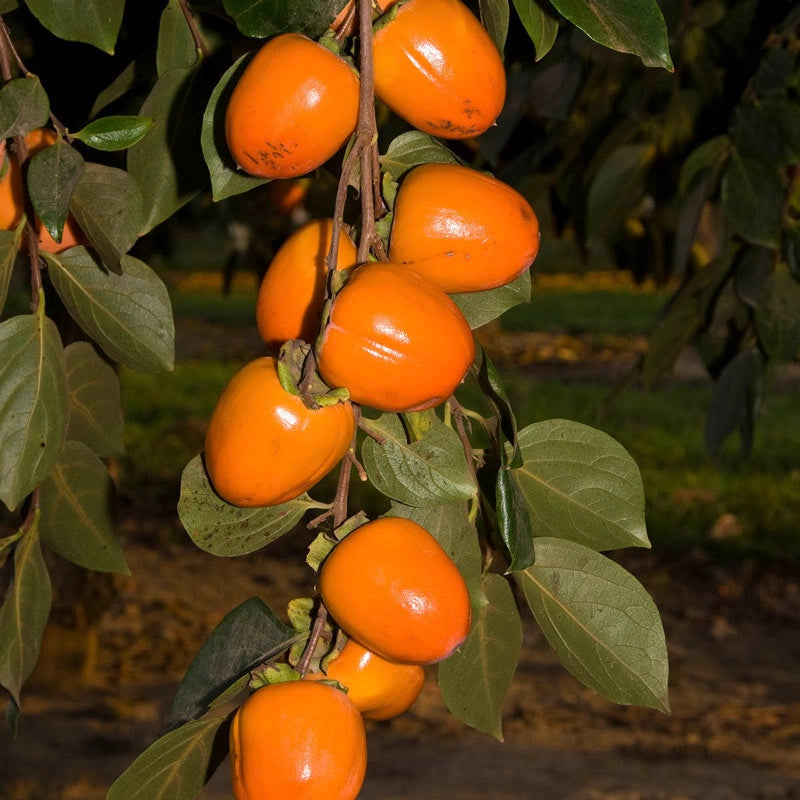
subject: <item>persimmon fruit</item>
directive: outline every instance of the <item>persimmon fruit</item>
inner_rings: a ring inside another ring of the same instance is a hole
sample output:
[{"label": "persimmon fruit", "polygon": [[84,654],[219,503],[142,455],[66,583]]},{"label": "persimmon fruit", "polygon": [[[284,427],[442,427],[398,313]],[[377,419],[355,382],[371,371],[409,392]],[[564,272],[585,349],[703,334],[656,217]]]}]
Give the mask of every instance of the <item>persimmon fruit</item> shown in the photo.
[{"label": "persimmon fruit", "polygon": [[389,263],[375,263],[358,267],[333,302],[329,322],[320,336],[317,356],[320,375],[332,387],[348,387],[352,401],[386,411],[401,412],[431,408],[445,401],[460,383],[474,359],[474,341],[468,324],[459,309],[443,291],[407,268]]},{"label": "persimmon fruit", "polygon": [[[331,24],[333,30],[338,32],[346,20],[351,10],[355,4],[355,0],[348,0]],[[377,13],[382,14],[396,4],[399,0],[373,0],[372,6]]]},{"label": "persimmon fruit", "polygon": [[451,655],[463,642],[469,632],[471,613],[469,593],[463,578],[455,565],[433,536],[416,522],[404,518],[384,517],[360,526],[336,545],[322,565],[319,582],[322,599],[331,615],[347,634],[367,648],[388,660],[408,664],[424,664],[437,662]]},{"label": "persimmon fruit", "polygon": [[[326,258],[330,248],[333,221],[328,219],[310,221],[292,233],[276,253],[269,266],[260,285],[256,307],[256,320],[259,333],[267,345],[277,351],[288,339],[302,339],[312,343],[319,332],[320,316],[324,301],[327,271]],[[337,270],[349,269],[355,265],[358,252],[344,230],[339,236]]]},{"label": "persimmon fruit", "polygon": [[353,800],[360,791],[366,771],[366,736],[361,715],[345,693],[329,685],[310,681],[290,681],[260,688],[249,697],[235,714],[230,732],[230,744],[233,790],[236,800]]},{"label": "persimmon fruit", "polygon": [[286,33],[274,37],[257,52],[245,69],[233,90],[226,110],[225,131],[228,147],[237,164],[251,175],[266,178],[296,178],[307,174],[328,160],[345,142],[355,129],[358,110],[359,81],[355,73],[345,61],[323,46],[300,34]]},{"label": "persimmon fruit", "polygon": [[421,131],[441,138],[462,139],[477,136],[493,125],[504,105],[506,86],[505,72],[499,52],[481,23],[460,0],[411,0],[398,6],[395,16],[374,33],[374,60],[375,94],[396,113]]},{"label": "persimmon fruit", "polygon": [[275,180],[266,185],[266,191],[270,204],[281,214],[289,214],[302,203],[306,196],[312,182],[310,178]]},{"label": "persimmon fruit", "polygon": [[315,484],[335,466],[350,446],[355,428],[355,423],[351,405],[345,402],[313,410],[308,408],[300,397],[288,393],[280,383],[275,359],[263,357],[250,362],[236,373],[222,392],[211,415],[205,438],[205,461],[208,474],[217,493],[226,501],[238,506],[253,507],[275,505],[294,499]]},{"label": "persimmon fruit", "polygon": [[337,681],[348,689],[348,697],[366,718],[377,720],[390,719],[404,712],[414,703],[424,684],[424,671],[419,665],[395,663],[387,660],[352,639],[348,639],[341,651],[327,666],[326,672],[313,673],[305,677],[314,680],[328,679]]}]

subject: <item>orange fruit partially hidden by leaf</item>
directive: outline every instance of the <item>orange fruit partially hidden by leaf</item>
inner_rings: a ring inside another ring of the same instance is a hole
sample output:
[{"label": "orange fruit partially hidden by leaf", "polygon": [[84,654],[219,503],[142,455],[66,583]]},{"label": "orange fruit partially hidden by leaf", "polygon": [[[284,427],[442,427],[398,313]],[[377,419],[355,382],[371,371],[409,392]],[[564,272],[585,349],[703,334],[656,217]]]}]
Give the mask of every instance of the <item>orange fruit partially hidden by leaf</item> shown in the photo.
[{"label": "orange fruit partially hidden by leaf", "polygon": [[366,771],[366,738],[362,717],[345,693],[329,685],[308,681],[291,681],[266,686],[253,693],[235,714],[230,732],[230,744],[233,793],[237,800],[354,800],[360,791]]},{"label": "orange fruit partially hidden by leaf", "polygon": [[267,184],[266,191],[272,206],[282,214],[290,214],[304,199],[312,182],[310,178],[275,180]]},{"label": "orange fruit partially hidden by leaf", "polygon": [[63,228],[61,242],[56,242],[44,226],[40,219],[36,218],[36,226],[39,249],[53,254],[57,254],[71,247],[79,245],[86,245],[88,241],[72,215],[68,214]]},{"label": "orange fruit partially hidden by leaf", "polygon": [[421,131],[441,138],[460,139],[474,137],[485,131],[495,122],[504,104],[506,87],[505,73],[499,52],[481,23],[460,0],[410,0],[398,7],[396,17],[378,29],[374,36],[374,69],[376,94],[396,113]]},{"label": "orange fruit partially hidden by leaf", "polygon": [[528,201],[516,190],[493,177],[461,165],[434,163],[420,166],[410,171],[401,185],[396,198],[390,242],[389,257],[395,263],[408,264],[410,268],[447,292],[470,292],[486,290],[504,285],[517,277],[531,265],[539,251],[540,235],[538,220]]},{"label": "orange fruit partially hidden by leaf", "polygon": [[323,601],[334,619],[348,635],[385,659],[408,664],[434,663],[451,655],[463,642],[469,632],[471,613],[469,593],[459,570],[431,534],[415,522],[402,518],[384,517],[359,527],[336,545],[323,564],[320,574],[320,589]]},{"label": "orange fruit partially hidden by leaf", "polygon": [[[313,342],[319,331],[320,317],[324,301],[327,274],[326,257],[330,249],[333,220],[312,220],[291,234],[274,256],[264,276],[259,290],[256,308],[256,320],[259,333],[267,345],[277,351],[286,340],[297,339]],[[339,238],[337,269],[349,269],[355,265],[357,256],[356,248],[343,229]]]},{"label": "orange fruit partially hidden by leaf", "polygon": [[205,439],[205,461],[208,474],[216,491],[224,500],[235,505],[249,507],[276,505],[293,499],[314,485],[336,465],[350,446],[355,428],[355,423],[351,405],[345,402],[313,410],[306,407],[301,398],[288,393],[279,382],[275,359],[264,357],[250,362],[235,374],[223,391],[212,413]]},{"label": "orange fruit partially hidden by leaf", "polygon": [[444,402],[454,391],[474,360],[474,342],[470,328],[461,312],[444,292],[405,267],[386,263],[374,263],[358,267],[334,301],[329,322],[319,340],[318,365],[320,374],[330,387],[347,387],[353,401],[386,411],[400,412],[427,409]]},{"label": "orange fruit partially hidden by leaf", "polygon": [[324,47],[302,35],[287,32],[273,38],[258,51],[245,69],[232,93],[226,110],[225,131],[228,146],[235,161],[250,175],[267,178],[291,178],[303,176],[327,161],[345,142],[355,129],[357,119],[359,86],[358,78],[346,62]]},{"label": "orange fruit partially hidden by leaf", "polygon": [[424,672],[420,665],[395,663],[382,658],[353,639],[349,639],[339,654],[328,664],[326,673],[315,673],[305,677],[317,680],[334,680],[348,688],[348,697],[366,718],[377,720],[390,719],[406,711],[417,698],[424,683]]}]

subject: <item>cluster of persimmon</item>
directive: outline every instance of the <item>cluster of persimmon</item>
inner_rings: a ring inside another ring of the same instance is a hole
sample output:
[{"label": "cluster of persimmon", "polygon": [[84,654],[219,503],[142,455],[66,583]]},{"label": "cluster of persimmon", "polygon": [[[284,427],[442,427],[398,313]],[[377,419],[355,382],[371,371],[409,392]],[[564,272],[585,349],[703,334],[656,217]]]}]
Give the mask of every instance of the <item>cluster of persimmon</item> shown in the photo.
[{"label": "cluster of persimmon", "polygon": [[[539,246],[538,219],[518,191],[486,174],[455,164],[418,165],[404,176],[396,196],[386,262],[357,263],[357,249],[344,229],[329,265],[334,220],[312,220],[289,236],[269,265],[258,293],[255,322],[270,353],[247,364],[228,382],[212,413],[205,440],[205,465],[214,490],[230,504],[249,507],[278,505],[298,497],[334,468],[355,444],[356,403],[394,414],[431,409],[448,400],[475,360],[472,329],[448,293],[478,292],[502,286],[522,274],[534,260]],[[319,570],[321,600],[348,641],[322,671],[257,689],[236,713],[230,738],[236,800],[268,800],[287,797],[349,800],[357,796],[365,774],[366,748],[362,718],[387,719],[409,708],[423,685],[423,666],[447,658],[465,641],[470,625],[470,596],[460,572],[433,536],[416,522],[396,517],[384,517],[358,527],[336,543]],[[324,46],[294,33],[275,36],[253,57],[237,82],[226,110],[226,137],[232,157],[249,174],[275,179],[302,177],[332,157],[355,131],[358,113],[359,77],[349,63]],[[499,53],[481,25],[460,0],[410,0],[395,6],[376,22],[373,40],[376,95],[417,129],[445,138],[475,137],[495,122],[505,100],[505,79]],[[348,398],[320,404],[287,382],[276,355],[297,339],[310,345],[320,381]],[[329,269],[341,271],[340,290],[326,296]]]}]

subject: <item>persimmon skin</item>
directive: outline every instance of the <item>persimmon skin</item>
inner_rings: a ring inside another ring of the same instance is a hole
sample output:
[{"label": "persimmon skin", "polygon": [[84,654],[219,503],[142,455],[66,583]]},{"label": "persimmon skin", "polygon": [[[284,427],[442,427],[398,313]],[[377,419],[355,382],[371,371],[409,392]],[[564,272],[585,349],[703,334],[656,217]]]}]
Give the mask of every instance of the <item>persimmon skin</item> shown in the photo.
[{"label": "persimmon skin", "polygon": [[348,387],[352,401],[385,411],[400,412],[428,409],[445,401],[460,383],[474,359],[474,341],[468,324],[460,311],[444,292],[407,268],[389,263],[372,263],[357,268],[333,302],[329,322],[320,336],[317,356],[319,373],[330,387]]},{"label": "persimmon skin", "polygon": [[339,654],[328,664],[326,673],[314,673],[305,677],[314,680],[334,680],[348,688],[348,697],[356,706],[365,718],[376,720],[390,719],[406,711],[418,697],[425,680],[424,670],[417,664],[401,664],[389,661],[376,654],[353,639],[349,639]]},{"label": "persimmon skin", "polygon": [[388,256],[395,263],[408,264],[410,268],[447,292],[475,292],[499,287],[519,276],[532,264],[539,250],[540,234],[538,220],[528,201],[512,187],[490,176],[460,165],[435,163],[419,166],[408,173],[397,194]]},{"label": "persimmon skin", "polygon": [[309,173],[333,156],[355,129],[358,110],[359,80],[347,63],[324,47],[302,35],[287,33],[274,37],[256,53],[241,76],[231,95],[226,111],[225,130],[228,147],[235,161],[249,174],[265,178],[297,178]]},{"label": "persimmon skin", "polygon": [[[325,260],[330,248],[333,221],[328,219],[310,221],[292,233],[274,256],[260,285],[256,307],[256,322],[261,337],[270,348],[277,351],[286,340],[297,339],[313,342],[319,331],[320,317],[324,301],[327,269]],[[337,270],[351,269],[357,261],[357,249],[343,230],[339,238]]]},{"label": "persimmon skin", "polygon": [[398,8],[396,17],[374,34],[374,69],[376,94],[395,112],[419,130],[441,138],[462,139],[477,136],[494,124],[504,105],[506,89],[505,73],[499,52],[486,31],[469,9],[459,0],[411,0]]},{"label": "persimmon skin", "polygon": [[230,742],[233,794],[239,800],[354,800],[360,791],[366,771],[366,737],[362,717],[345,693],[331,686],[311,681],[291,681],[263,687],[251,695],[236,713],[230,731]]},{"label": "persimmon skin", "polygon": [[367,648],[388,660],[406,664],[426,664],[438,662],[452,654],[463,642],[468,634],[471,620],[470,598],[464,579],[451,559],[430,533],[415,522],[403,518],[383,517],[357,528],[334,547],[322,566],[319,585],[323,601],[331,615],[347,634]]},{"label": "persimmon skin", "polygon": [[293,499],[314,485],[336,465],[350,446],[355,428],[354,417],[350,403],[340,403],[315,410],[306,407],[301,398],[287,393],[280,384],[274,358],[262,357],[247,364],[235,374],[223,391],[212,413],[205,439],[205,464],[215,490],[224,500],[237,506],[252,507],[276,505]]},{"label": "persimmon skin", "polygon": [[8,152],[5,139],[0,144],[0,183],[0,230],[14,230],[22,219],[24,204],[23,188],[17,161]]}]

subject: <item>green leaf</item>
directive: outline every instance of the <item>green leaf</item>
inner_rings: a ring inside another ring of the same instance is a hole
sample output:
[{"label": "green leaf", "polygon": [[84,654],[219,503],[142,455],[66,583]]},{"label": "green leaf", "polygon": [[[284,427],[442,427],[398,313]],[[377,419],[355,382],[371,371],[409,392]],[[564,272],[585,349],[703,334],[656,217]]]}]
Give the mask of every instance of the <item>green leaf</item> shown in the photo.
[{"label": "green leaf", "polygon": [[1,317],[7,298],[12,274],[19,248],[19,243],[25,227],[26,221],[24,216],[15,230],[0,231],[0,317]]},{"label": "green leaf", "polygon": [[761,303],[756,311],[756,323],[760,340],[770,358],[780,363],[795,359],[800,351],[800,285],[792,276],[784,266],[778,266],[766,283]]},{"label": "green leaf", "polygon": [[221,759],[227,751],[226,730],[219,731],[226,719],[224,714],[189,722],[161,737],[139,756],[133,763],[110,787],[105,800],[194,800],[213,773]]},{"label": "green leaf", "polygon": [[115,272],[120,272],[122,255],[128,251],[136,241],[141,231],[144,208],[142,195],[134,179],[123,170],[89,162],[72,194],[70,209],[79,225],[107,268]]},{"label": "green leaf", "polygon": [[721,199],[723,210],[733,226],[740,235],[749,242],[775,248],[779,245],[783,204],[783,190],[779,176],[775,168],[767,166],[754,159],[734,154],[729,162],[722,179],[721,192]]},{"label": "green leaf", "polygon": [[659,67],[672,71],[673,65],[670,57],[667,28],[663,16],[656,0],[568,0],[551,0],[552,5],[565,17],[599,44],[621,52],[631,53],[639,57],[646,66]]},{"label": "green leaf", "polygon": [[530,425],[520,432],[519,438],[524,464],[515,474],[527,499],[534,531],[537,536],[545,535],[575,541],[598,551],[630,546],[650,547],[645,524],[645,498],[641,476],[635,461],[620,444],[605,433],[576,422],[555,419]]},{"label": "green leaf", "polygon": [[57,464],[41,488],[41,512],[40,529],[42,540],[58,554],[80,566],[97,571],[130,574],[121,545],[116,535],[114,513],[115,488],[107,469],[99,457],[81,442],[67,441]]},{"label": "green leaf", "polygon": [[780,167],[800,162],[800,106],[794,101],[782,97],[765,99],[760,105],[741,105],[735,109],[731,135],[736,145],[737,150],[742,156],[755,159],[771,166]]},{"label": "green leaf", "polygon": [[239,31],[249,37],[264,38],[287,32],[301,33],[311,38],[319,38],[328,28],[343,5],[342,0],[317,0],[313,3],[300,0],[223,0],[224,9],[234,20]]},{"label": "green leaf", "polygon": [[212,193],[214,201],[219,201],[231,196],[242,193],[268,182],[268,180],[247,175],[239,171],[228,149],[225,136],[225,113],[231,95],[239,78],[246,67],[249,56],[244,54],[225,73],[219,81],[211,94],[203,116],[201,139],[202,150],[211,179]]},{"label": "green leaf", "polygon": [[202,63],[191,69],[171,69],[159,78],[141,107],[140,114],[155,120],[147,136],[128,150],[127,165],[143,196],[145,212],[140,233],[147,233],[170,216],[203,189],[205,183],[200,138],[202,106],[208,94],[204,80],[200,79]]},{"label": "green leaf", "polygon": [[205,713],[216,696],[256,666],[273,658],[288,648],[295,637],[295,631],[284,624],[262,600],[253,596],[228,613],[206,639],[189,666],[176,691],[168,723],[170,728],[181,725]]},{"label": "green leaf", "polygon": [[51,33],[62,39],[90,44],[109,54],[113,54],[124,11],[125,0],[25,0],[27,6],[34,15]]},{"label": "green leaf", "polygon": [[397,415],[385,413],[375,420],[368,420],[369,429],[385,441],[381,445],[369,436],[365,437],[361,450],[363,465],[373,485],[386,496],[412,506],[427,506],[459,501],[473,497],[477,491],[464,456],[462,444],[457,434],[436,417],[424,438],[409,444],[405,430]]},{"label": "green leaf", "polygon": [[95,120],[76,133],[70,134],[75,138],[80,140],[89,146],[102,151],[118,151],[131,147],[145,136],[153,124],[153,119],[139,116],[109,116]]},{"label": "green leaf", "polygon": [[294,528],[307,510],[328,507],[313,501],[306,493],[287,503],[274,506],[254,508],[244,508],[227,503],[214,492],[205,470],[202,458],[199,454],[186,467],[183,472],[178,510],[179,517],[187,532],[197,546],[214,555],[223,557],[243,555],[254,551],[274,541]]},{"label": "green leaf", "polygon": [[24,531],[21,529],[15,533],[0,539],[0,569],[5,564],[8,556],[12,551],[17,542],[23,535]]},{"label": "green leaf", "polygon": [[722,165],[731,153],[732,143],[728,135],[721,135],[708,140],[700,145],[688,156],[681,169],[679,180],[679,190],[681,195],[685,195],[696,178],[708,170],[717,168]]},{"label": "green leaf", "polygon": [[489,734],[502,742],[502,704],[515,672],[522,644],[522,625],[511,587],[504,578],[496,574],[485,574],[482,581],[487,603],[473,610],[473,618],[469,635],[459,650],[439,665],[438,676],[444,702],[456,717],[472,727]]},{"label": "green leaf", "polygon": [[161,77],[171,69],[189,69],[196,64],[198,57],[198,50],[191,30],[178,0],[169,0],[161,15],[159,27],[156,61],[158,77]]},{"label": "green leaf", "polygon": [[25,534],[16,547],[14,561],[14,576],[0,609],[0,641],[4,642],[0,654],[0,684],[8,690],[17,706],[19,706],[21,687],[32,671],[38,659],[43,633],[51,609],[51,587],[50,578],[42,554],[37,527],[35,523]]},{"label": "green leaf", "polygon": [[19,5],[18,0],[0,0],[0,14],[8,13],[16,9]]},{"label": "green leaf", "polygon": [[510,15],[509,0],[479,0],[479,8],[481,21],[501,54],[503,53],[508,32]]},{"label": "green leaf", "polygon": [[587,239],[602,238],[614,232],[622,222],[624,218],[640,201],[645,189],[644,178],[655,153],[653,146],[644,144],[629,144],[616,148],[600,166],[592,182],[587,199]]},{"label": "green leaf", "polygon": [[396,181],[409,170],[415,166],[428,163],[445,163],[456,164],[460,163],[457,157],[446,147],[436,139],[427,134],[416,131],[410,131],[395,138],[389,145],[385,154],[379,158],[383,171]]},{"label": "green leaf", "polygon": [[467,320],[472,330],[476,329],[495,319],[507,310],[519,304],[529,302],[531,294],[531,276],[530,269],[526,271],[509,283],[500,287],[486,291],[454,294],[450,296]]},{"label": "green leaf", "polygon": [[414,507],[393,501],[387,516],[400,517],[414,521],[424,528],[435,538],[458,568],[465,580],[474,606],[480,605],[483,600],[481,577],[483,559],[475,525],[468,518],[467,503],[450,503],[436,506]]},{"label": "green leaf", "polygon": [[70,412],[66,438],[82,442],[103,458],[124,453],[123,434],[124,424],[121,403],[119,379],[114,369],[98,355],[94,347],[88,342],[80,341],[70,344],[65,350],[65,360]]},{"label": "green leaf", "polygon": [[59,136],[54,145],[46,148],[35,155],[28,166],[27,175],[27,183],[29,195],[34,208],[49,233],[56,242],[60,242],[73,191],[85,169],[85,163],[81,155],[73,148],[64,142]]},{"label": "green leaf", "polygon": [[655,604],[639,582],[615,562],[577,543],[548,538],[537,539],[537,561],[533,566],[515,576],[539,625],[562,664],[580,681],[613,702],[638,705],[668,712],[668,660],[663,627]]},{"label": "green leaf", "polygon": [[536,57],[536,61],[541,60],[550,50],[555,42],[558,31],[558,20],[545,8],[544,3],[539,0],[514,0],[514,6],[523,25],[534,45]]},{"label": "green leaf", "polygon": [[501,468],[497,475],[495,491],[498,529],[509,560],[508,572],[523,570],[535,562],[535,552],[531,522],[525,496],[513,471],[508,469]]},{"label": "green leaf", "polygon": [[33,75],[28,78],[11,79],[0,88],[0,140],[17,136],[23,136],[35,128],[45,125],[49,119],[49,100],[37,76]]},{"label": "green leaf", "polygon": [[47,476],[57,461],[65,440],[68,406],[63,346],[54,322],[45,316],[40,301],[40,310],[35,314],[12,317],[0,324],[0,351],[5,355],[0,361],[0,498],[12,511]]},{"label": "green leaf", "polygon": [[672,266],[675,275],[684,275],[694,242],[696,238],[702,212],[707,200],[715,188],[712,181],[712,174],[708,171],[704,171],[701,178],[692,183],[692,189],[685,195],[679,211],[674,237]]},{"label": "green leaf", "polygon": [[46,254],[51,281],[73,318],[110,358],[134,369],[145,372],[172,370],[174,361],[174,325],[169,297],[163,282],[145,263],[130,256],[122,256],[122,274],[105,272],[84,247],[74,247],[56,256]]},{"label": "green leaf", "polygon": [[89,113],[89,118],[95,117],[101,110],[122,97],[128,92],[135,88],[148,82],[152,71],[152,50],[128,64],[96,98]]}]

